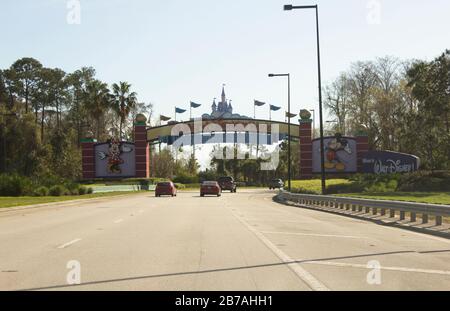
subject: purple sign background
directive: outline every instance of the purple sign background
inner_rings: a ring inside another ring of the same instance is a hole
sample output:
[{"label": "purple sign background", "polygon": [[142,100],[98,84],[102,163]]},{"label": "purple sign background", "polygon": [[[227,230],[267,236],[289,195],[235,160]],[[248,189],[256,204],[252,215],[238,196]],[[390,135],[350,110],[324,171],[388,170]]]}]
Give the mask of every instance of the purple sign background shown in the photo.
[{"label": "purple sign background", "polygon": [[370,174],[385,174],[402,173],[406,173],[413,172],[418,170],[420,166],[420,159],[413,155],[394,152],[386,151],[370,151],[363,159],[363,172]]}]

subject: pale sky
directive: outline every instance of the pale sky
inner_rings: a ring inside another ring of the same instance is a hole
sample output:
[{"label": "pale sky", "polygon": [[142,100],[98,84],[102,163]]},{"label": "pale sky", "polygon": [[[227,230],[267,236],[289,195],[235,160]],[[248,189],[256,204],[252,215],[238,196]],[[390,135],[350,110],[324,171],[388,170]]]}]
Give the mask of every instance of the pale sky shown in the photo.
[{"label": "pale sky", "polygon": [[[450,0],[415,1],[409,0],[338,0],[297,1],[283,0],[164,0],[81,0],[81,25],[67,24],[67,0],[1,0],[0,17],[3,27],[0,54],[0,67],[4,68],[20,57],[28,56],[37,58],[46,66],[61,68],[69,72],[84,66],[94,66],[99,78],[109,83],[125,80],[131,83],[142,101],[153,102],[157,112],[171,116],[175,105],[187,108],[190,100],[203,104],[197,114],[209,112],[213,97],[220,97],[221,85],[225,83],[228,98],[232,99],[237,112],[252,116],[254,98],[281,106],[286,105],[285,79],[267,79],[268,72],[292,73],[292,109],[296,112],[303,108],[317,108],[317,79],[314,10],[283,12],[283,4],[305,4],[318,3],[320,8],[322,69],[324,82],[331,81],[341,72],[349,68],[351,62],[389,55],[404,59],[415,58],[431,59],[450,47]],[[262,107],[257,116],[263,118],[268,117],[268,110]],[[377,3],[381,6],[379,23],[377,24],[375,8]],[[272,114],[275,119],[283,119],[283,111]]]},{"label": "pale sky", "polygon": [[[268,79],[267,73],[292,73],[292,111],[297,112],[301,109],[318,109],[315,16],[313,10],[283,12],[283,4],[301,5],[318,3],[320,12],[322,69],[324,84],[331,81],[348,68],[352,62],[390,55],[403,59],[432,59],[450,47],[450,0],[314,0],[310,1],[268,0],[81,0],[81,24],[67,23],[68,9],[66,0],[0,0],[0,17],[2,28],[0,55],[0,68],[7,68],[17,59],[23,57],[35,57],[48,67],[58,67],[68,72],[87,66],[93,66],[97,71],[97,77],[109,84],[120,81],[129,81],[142,101],[155,103],[155,113],[173,116],[174,105],[187,109],[191,100],[204,105],[195,111],[197,116],[209,111],[214,97],[220,98],[221,86],[225,83],[228,98],[233,100],[235,112],[253,117],[253,100],[256,99],[286,108],[286,80],[279,78]],[[268,118],[268,108],[259,108],[257,118]],[[274,119],[283,120],[284,114],[282,110],[273,114]]]}]

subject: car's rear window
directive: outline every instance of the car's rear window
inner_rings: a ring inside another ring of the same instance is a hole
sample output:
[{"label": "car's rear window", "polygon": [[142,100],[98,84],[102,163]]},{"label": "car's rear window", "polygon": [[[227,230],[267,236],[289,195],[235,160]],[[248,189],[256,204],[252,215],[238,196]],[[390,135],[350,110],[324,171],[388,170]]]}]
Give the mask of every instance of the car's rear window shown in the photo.
[{"label": "car's rear window", "polygon": [[217,183],[213,181],[207,181],[203,182],[203,185],[212,186],[218,185],[217,184]]},{"label": "car's rear window", "polygon": [[166,187],[171,186],[171,183],[169,182],[160,182],[162,183],[158,183],[157,186],[162,187]]}]

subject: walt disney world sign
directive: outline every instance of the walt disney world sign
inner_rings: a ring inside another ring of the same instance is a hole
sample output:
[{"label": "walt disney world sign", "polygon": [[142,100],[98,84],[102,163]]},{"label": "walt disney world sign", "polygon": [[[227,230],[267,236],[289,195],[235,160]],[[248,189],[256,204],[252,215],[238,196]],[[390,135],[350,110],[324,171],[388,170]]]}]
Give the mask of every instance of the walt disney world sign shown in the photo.
[{"label": "walt disney world sign", "polygon": [[385,174],[404,173],[408,173],[413,172],[418,170],[420,166],[420,159],[413,155],[394,152],[388,151],[370,151],[363,159],[363,172],[369,174]]}]

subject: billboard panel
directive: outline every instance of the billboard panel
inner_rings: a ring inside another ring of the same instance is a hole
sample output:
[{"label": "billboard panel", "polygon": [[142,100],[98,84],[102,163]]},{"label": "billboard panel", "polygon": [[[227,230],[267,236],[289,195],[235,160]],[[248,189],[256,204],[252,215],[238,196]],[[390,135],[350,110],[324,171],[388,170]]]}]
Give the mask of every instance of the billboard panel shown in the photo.
[{"label": "billboard panel", "polygon": [[413,155],[394,152],[386,151],[370,151],[363,159],[363,172],[370,174],[382,174],[405,173],[409,173],[418,170],[420,165],[420,159]]},{"label": "billboard panel", "polygon": [[108,143],[95,145],[95,162],[96,178],[121,178],[134,177],[136,173],[135,156],[135,145],[132,143],[112,141]]},{"label": "billboard panel", "polygon": [[[355,139],[353,138],[336,135],[336,137],[328,137],[324,138],[325,156],[324,154],[325,162],[325,169],[326,173],[357,173],[357,144]],[[321,173],[321,156],[320,139],[313,140],[313,173]]]}]

